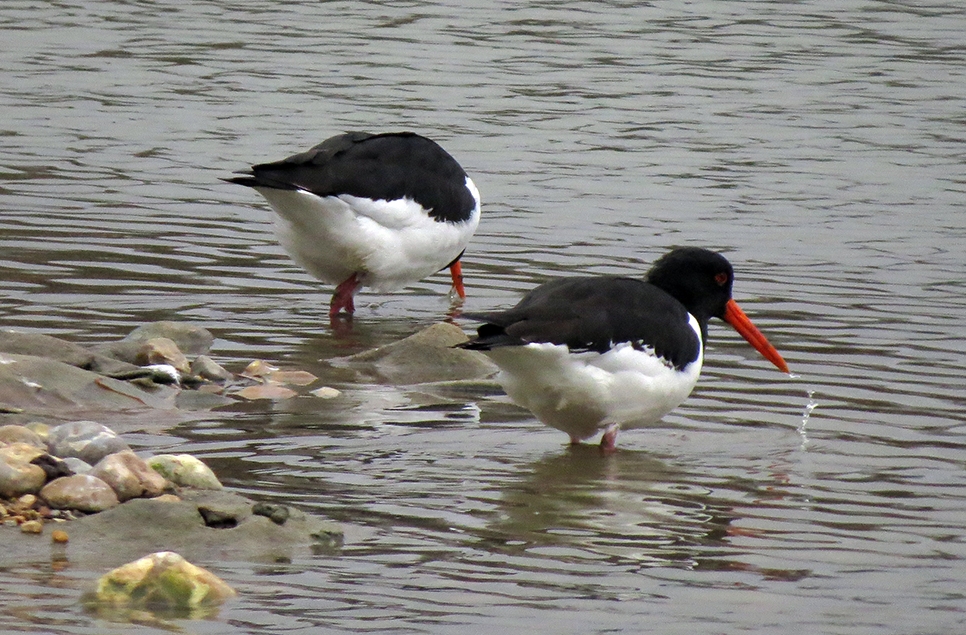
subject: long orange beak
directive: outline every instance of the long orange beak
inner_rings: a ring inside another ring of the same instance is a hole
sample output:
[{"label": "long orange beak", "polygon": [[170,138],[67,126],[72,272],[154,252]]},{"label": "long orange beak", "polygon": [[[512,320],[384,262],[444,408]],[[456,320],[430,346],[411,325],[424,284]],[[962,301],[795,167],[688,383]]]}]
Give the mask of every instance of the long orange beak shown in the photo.
[{"label": "long orange beak", "polygon": [[456,260],[449,268],[452,276],[453,287],[460,298],[465,300],[465,290],[463,284],[463,278],[460,260]]},{"label": "long orange beak", "polygon": [[784,373],[790,372],[786,363],[780,354],[767,340],[733,299],[729,299],[725,308],[724,319],[757,350]]}]

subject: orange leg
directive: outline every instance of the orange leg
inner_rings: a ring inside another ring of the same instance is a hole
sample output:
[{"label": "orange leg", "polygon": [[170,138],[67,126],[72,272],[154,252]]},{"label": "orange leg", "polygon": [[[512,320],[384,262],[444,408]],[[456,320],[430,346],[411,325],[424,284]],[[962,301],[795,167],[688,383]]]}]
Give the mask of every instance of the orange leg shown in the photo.
[{"label": "orange leg", "polygon": [[453,283],[453,288],[461,299],[465,299],[465,291],[463,283],[463,278],[460,260],[458,259],[449,266]]}]

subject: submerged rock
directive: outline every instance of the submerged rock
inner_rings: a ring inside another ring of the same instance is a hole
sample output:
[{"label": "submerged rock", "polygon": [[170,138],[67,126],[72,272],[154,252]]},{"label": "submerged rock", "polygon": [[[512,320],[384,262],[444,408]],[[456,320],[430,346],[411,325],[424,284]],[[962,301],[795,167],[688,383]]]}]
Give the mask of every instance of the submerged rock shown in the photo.
[{"label": "submerged rock", "polygon": [[187,454],[173,455],[169,453],[152,457],[147,460],[148,465],[166,479],[178,486],[202,489],[220,490],[224,487],[210,468],[197,458]]},{"label": "submerged rock", "polygon": [[132,450],[126,450],[108,455],[91,468],[90,475],[99,478],[112,487],[121,502],[134,498],[160,496],[170,485],[167,480],[156,471],[150,468],[146,462],[135,454]]},{"label": "submerged rock", "polygon": [[174,341],[165,337],[155,337],[141,342],[135,357],[135,362],[140,366],[169,365],[182,374],[190,373],[190,364],[187,358]]},{"label": "submerged rock", "polygon": [[484,356],[476,352],[453,348],[457,344],[465,342],[468,338],[459,327],[448,323],[437,323],[399,341],[368,351],[332,361],[334,365],[353,367],[395,384],[406,385],[482,378],[493,374],[499,369]]},{"label": "submerged rock", "polygon": [[112,570],[98,580],[95,595],[96,601],[110,605],[151,609],[191,611],[202,607],[217,605],[236,595],[235,591],[226,583],[212,573],[189,562],[175,552],[158,552]]},{"label": "submerged rock", "polygon": [[53,509],[66,509],[77,510],[89,513],[96,513],[115,507],[119,504],[119,499],[111,486],[102,480],[88,474],[70,476],[59,478],[46,484],[40,491],[40,496]]},{"label": "submerged rock", "polygon": [[229,381],[232,377],[232,373],[227,370],[206,355],[199,355],[192,363],[190,369],[191,374],[206,380],[219,383]]},{"label": "submerged rock", "polygon": [[121,341],[127,342],[148,340],[156,338],[166,338],[174,342],[180,350],[189,355],[198,355],[208,353],[215,339],[209,330],[191,323],[172,321],[159,321],[143,325],[135,329]]},{"label": "submerged rock", "polygon": [[0,329],[0,352],[39,357],[63,363],[81,369],[102,373],[119,372],[129,365],[91,351],[77,344],[44,334],[22,332],[6,329]]},{"label": "submerged rock", "polygon": [[77,457],[90,464],[95,464],[107,455],[129,449],[127,443],[120,439],[115,432],[103,425],[92,421],[75,421],[57,426],[49,431],[48,446],[51,453],[59,457]]}]

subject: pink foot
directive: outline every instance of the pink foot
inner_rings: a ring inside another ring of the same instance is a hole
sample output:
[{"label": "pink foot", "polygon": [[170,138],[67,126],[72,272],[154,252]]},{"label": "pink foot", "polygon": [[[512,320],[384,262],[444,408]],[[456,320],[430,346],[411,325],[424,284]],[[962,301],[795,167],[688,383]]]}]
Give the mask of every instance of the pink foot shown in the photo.
[{"label": "pink foot", "polygon": [[616,452],[616,438],[620,427],[616,425],[612,425],[607,427],[601,439],[600,448],[603,453],[607,454]]},{"label": "pink foot", "polygon": [[353,274],[337,286],[331,300],[329,313],[330,319],[335,319],[343,309],[350,316],[354,313],[355,309],[354,304],[354,294],[361,285],[357,272]]}]

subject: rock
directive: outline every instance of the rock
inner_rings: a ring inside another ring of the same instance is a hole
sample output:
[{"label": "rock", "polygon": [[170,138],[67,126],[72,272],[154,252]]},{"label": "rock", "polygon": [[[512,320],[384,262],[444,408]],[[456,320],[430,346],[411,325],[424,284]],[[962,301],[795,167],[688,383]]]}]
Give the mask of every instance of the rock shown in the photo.
[{"label": "rock", "polygon": [[120,606],[159,610],[189,611],[203,607],[218,605],[237,594],[227,583],[213,574],[190,563],[175,552],[157,552],[112,570],[98,580],[95,595],[96,601],[114,606]]},{"label": "rock", "polygon": [[279,400],[288,399],[298,396],[297,392],[289,388],[273,383],[265,383],[246,387],[234,393],[235,396],[250,400]]},{"label": "rock", "polygon": [[128,445],[107,427],[93,421],[77,421],[59,425],[51,430],[48,441],[49,452],[59,457],[77,457],[92,465],[96,463],[107,455],[129,449]]},{"label": "rock", "polygon": [[34,356],[0,353],[0,403],[11,405],[29,413],[60,413],[80,409],[101,409],[115,412],[119,410],[146,407],[169,408],[177,390],[147,392],[125,382],[107,377],[98,373],[80,369],[62,362]]},{"label": "rock", "polygon": [[111,486],[121,502],[134,498],[160,496],[169,486],[168,481],[131,450],[126,450],[106,456],[90,469],[90,475],[99,478]]},{"label": "rock", "polygon": [[74,367],[99,373],[107,373],[119,371],[128,365],[111,358],[100,355],[76,344],[50,336],[41,334],[20,332],[6,329],[0,329],[0,352],[39,357],[63,363]]},{"label": "rock", "polygon": [[92,468],[92,465],[79,458],[75,457],[67,457],[62,460],[65,465],[70,469],[73,474],[88,474]]},{"label": "rock", "polygon": [[0,427],[0,444],[7,443],[26,443],[46,450],[47,444],[36,432],[24,426],[16,425],[5,425]]},{"label": "rock", "polygon": [[135,329],[121,341],[130,342],[138,342],[158,338],[166,338],[173,341],[181,351],[189,355],[199,355],[207,353],[213,344],[214,338],[210,331],[202,327],[188,323],[172,321],[159,321],[143,325]]},{"label": "rock", "polygon": [[60,477],[73,475],[74,472],[65,461],[50,455],[46,453],[31,460],[31,464],[35,465],[41,468],[45,473],[47,481],[50,481]]},{"label": "rock", "polygon": [[69,536],[66,531],[60,530],[54,530],[51,535],[52,542],[57,543],[67,543],[69,540]]},{"label": "rock", "polygon": [[187,454],[172,455],[167,454],[152,457],[147,460],[147,464],[154,470],[169,481],[179,486],[201,489],[221,490],[223,486],[209,467],[197,458]]},{"label": "rock", "polygon": [[392,383],[404,385],[483,378],[493,374],[499,369],[482,354],[452,347],[469,340],[459,327],[448,323],[437,323],[401,340],[376,349],[332,361],[333,365],[355,367]]},{"label": "rock", "polygon": [[326,386],[310,391],[310,394],[321,399],[332,399],[341,395],[341,391],[335,388]]},{"label": "rock", "polygon": [[47,479],[46,474],[42,468],[31,463],[35,458],[46,455],[45,451],[25,443],[15,443],[0,447],[0,497],[7,498],[16,498],[26,494],[34,494],[40,491]]},{"label": "rock", "polygon": [[141,366],[170,365],[180,373],[186,374],[190,372],[190,364],[187,358],[174,341],[165,337],[156,337],[140,342],[140,346],[135,356],[135,363]]},{"label": "rock", "polygon": [[191,374],[206,380],[220,383],[228,381],[233,378],[232,374],[209,357],[205,355],[200,355],[191,363],[190,370]]},{"label": "rock", "polygon": [[23,522],[20,526],[21,533],[35,534],[39,534],[43,532],[43,522],[39,520],[31,520]]},{"label": "rock", "polygon": [[118,505],[120,501],[111,486],[102,480],[87,474],[59,478],[45,485],[40,492],[40,496],[52,509],[69,509],[92,513],[100,512]]}]

